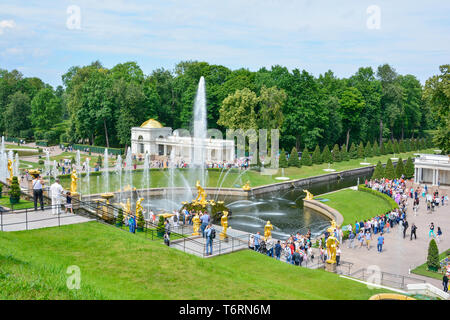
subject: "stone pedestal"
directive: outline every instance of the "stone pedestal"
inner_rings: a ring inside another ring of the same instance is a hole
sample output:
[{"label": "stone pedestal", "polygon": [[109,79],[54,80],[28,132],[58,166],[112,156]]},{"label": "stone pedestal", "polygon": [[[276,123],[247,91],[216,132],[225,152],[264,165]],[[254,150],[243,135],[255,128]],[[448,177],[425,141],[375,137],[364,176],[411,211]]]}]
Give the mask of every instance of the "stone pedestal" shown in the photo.
[{"label": "stone pedestal", "polygon": [[228,240],[228,236],[225,234],[221,232],[219,235],[220,240],[224,240],[227,241]]},{"label": "stone pedestal", "polygon": [[325,265],[325,269],[326,271],[336,273],[336,263],[332,263],[326,262]]}]

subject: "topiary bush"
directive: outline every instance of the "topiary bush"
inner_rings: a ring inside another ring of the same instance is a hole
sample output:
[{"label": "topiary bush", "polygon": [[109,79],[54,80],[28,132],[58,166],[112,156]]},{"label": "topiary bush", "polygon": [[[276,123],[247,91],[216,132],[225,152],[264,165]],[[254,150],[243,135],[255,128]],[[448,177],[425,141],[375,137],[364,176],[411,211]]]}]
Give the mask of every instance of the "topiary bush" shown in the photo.
[{"label": "topiary bush", "polygon": [[157,236],[159,237],[163,237],[165,232],[164,223],[165,218],[161,215],[159,218],[158,225],[156,229],[157,231]]},{"label": "topiary bush", "polygon": [[389,158],[386,165],[384,174],[384,178],[391,180],[395,178],[395,172],[393,164],[391,159]]},{"label": "topiary bush", "polygon": [[284,149],[282,149],[279,157],[279,167],[282,168],[286,168],[288,167],[288,163]]},{"label": "topiary bush", "polygon": [[12,204],[19,203],[20,199],[21,192],[20,187],[17,176],[13,176],[9,192],[10,198],[10,203]]},{"label": "topiary bush", "polygon": [[298,155],[297,149],[294,146],[291,151],[290,156],[288,160],[288,166],[293,167],[301,167],[301,164]]},{"label": "topiary bush", "polygon": [[322,153],[322,159],[323,163],[333,163],[332,155],[329,149],[328,145],[325,145],[325,146]]},{"label": "topiary bush", "polygon": [[333,162],[340,162],[341,160],[341,156],[338,144],[335,144],[332,151],[332,156]]},{"label": "topiary bush", "polygon": [[312,155],[312,160],[313,164],[321,164],[322,162],[322,158],[320,149],[319,145],[316,145],[316,147]]},{"label": "topiary bush", "polygon": [[121,208],[119,208],[117,217],[116,218],[116,226],[121,227],[123,224],[123,220],[124,218],[123,213],[123,209]]},{"label": "topiary bush", "polygon": [[396,178],[400,178],[405,174],[405,170],[404,165],[402,158],[399,158],[398,162],[397,163],[395,172],[396,174]]},{"label": "topiary bush", "polygon": [[437,245],[435,240],[433,239],[432,239],[429,244],[428,251],[427,262],[427,266],[429,270],[437,272],[438,271],[440,267],[439,258],[439,253]]},{"label": "topiary bush", "polygon": [[307,166],[311,166],[312,164],[312,160],[307,147],[306,146],[302,153],[301,160],[301,165]]}]

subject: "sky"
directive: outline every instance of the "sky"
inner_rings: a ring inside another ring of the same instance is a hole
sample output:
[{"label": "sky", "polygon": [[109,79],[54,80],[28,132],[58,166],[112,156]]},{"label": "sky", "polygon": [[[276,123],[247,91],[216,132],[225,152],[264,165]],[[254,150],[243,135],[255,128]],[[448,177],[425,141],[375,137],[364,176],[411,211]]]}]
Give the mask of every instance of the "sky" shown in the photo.
[{"label": "sky", "polygon": [[136,61],[147,75],[157,68],[173,69],[179,61],[192,60],[224,65],[232,69],[245,68],[255,71],[262,67],[278,65],[306,70],[317,76],[331,69],[338,77],[348,77],[364,66],[376,67],[388,62],[401,74],[413,74],[423,83],[431,76],[439,73],[439,65],[450,63],[450,1],[352,0],[185,0],[144,1],[134,0],[0,0],[0,69],[17,69],[26,77],[36,76],[55,87],[62,84],[61,77],[70,67],[86,65],[98,60],[107,68],[128,61]]}]

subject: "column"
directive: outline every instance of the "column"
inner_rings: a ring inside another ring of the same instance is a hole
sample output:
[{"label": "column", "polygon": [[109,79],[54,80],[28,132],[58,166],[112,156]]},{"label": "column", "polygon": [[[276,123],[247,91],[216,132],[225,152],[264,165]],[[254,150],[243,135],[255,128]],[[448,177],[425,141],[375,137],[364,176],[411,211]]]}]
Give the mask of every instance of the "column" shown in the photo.
[{"label": "column", "polygon": [[439,169],[436,169],[436,185],[439,185]]},{"label": "column", "polygon": [[418,183],[418,172],[419,170],[416,166],[414,176],[414,183]]},{"label": "column", "polygon": [[432,169],[432,184],[433,186],[436,185],[436,170],[434,169]]},{"label": "column", "polygon": [[164,144],[164,154],[162,155],[166,156],[167,154],[167,146],[168,145]]}]

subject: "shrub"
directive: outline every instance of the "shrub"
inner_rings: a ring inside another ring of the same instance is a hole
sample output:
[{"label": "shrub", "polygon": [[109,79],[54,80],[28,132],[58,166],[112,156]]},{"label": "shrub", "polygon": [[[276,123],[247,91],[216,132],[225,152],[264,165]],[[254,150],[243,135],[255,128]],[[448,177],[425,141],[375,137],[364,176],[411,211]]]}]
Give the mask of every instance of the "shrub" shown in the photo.
[{"label": "shrub", "polygon": [[393,149],[392,144],[390,140],[388,140],[386,144],[385,149],[386,154],[391,154],[393,153]]},{"label": "shrub", "polygon": [[399,145],[399,149],[400,153],[402,153],[406,152],[406,148],[404,140],[400,140]]},{"label": "shrub", "polygon": [[[100,166],[98,167],[102,167],[103,163],[102,157],[100,154],[97,159],[97,164]],[[127,166],[129,165],[128,163]]]},{"label": "shrub", "polygon": [[356,159],[358,156],[357,150],[355,145],[356,144],[352,143],[349,150],[349,154],[351,159]]},{"label": "shrub", "polygon": [[21,192],[20,187],[17,176],[13,176],[9,192],[10,198],[15,199],[20,199]]},{"label": "shrub", "polygon": [[341,161],[341,157],[339,148],[338,144],[335,144],[333,148],[332,155],[333,162],[339,162]]},{"label": "shrub", "polygon": [[382,161],[378,161],[378,162],[374,170],[372,177],[372,179],[380,179],[384,177],[384,168],[381,162]]},{"label": "shrub", "polygon": [[393,152],[397,154],[401,152],[400,151],[399,145],[397,141],[398,140],[394,140],[393,145]]},{"label": "shrub", "polygon": [[384,174],[384,178],[390,179],[390,180],[395,178],[395,172],[393,164],[391,159],[389,158],[386,165]]},{"label": "shrub", "polygon": [[414,175],[415,171],[414,168],[414,164],[411,157],[408,157],[405,167],[405,176],[407,179],[411,179]]},{"label": "shrub", "polygon": [[117,217],[116,218],[116,225],[118,226],[122,226],[124,217],[123,214],[123,209],[121,208],[119,208]]},{"label": "shrub", "polygon": [[380,154],[380,149],[376,140],[373,144],[372,151],[373,149],[373,155],[375,156],[379,156]]},{"label": "shrub", "polygon": [[301,165],[310,166],[312,165],[312,160],[307,147],[306,146],[302,153],[301,160]]},{"label": "shrub", "polygon": [[312,155],[312,160],[313,164],[321,164],[322,162],[322,158],[320,149],[319,145],[316,145],[316,147]]},{"label": "shrub", "polygon": [[371,145],[369,141],[368,141],[365,147],[364,152],[365,157],[367,157],[368,158],[373,156],[373,150]]},{"label": "shrub", "polygon": [[333,161],[331,153],[329,149],[328,145],[326,145],[323,150],[322,155],[322,159],[323,163],[332,163]]},{"label": "shrub", "polygon": [[396,169],[395,173],[397,178],[401,178],[405,173],[404,163],[403,162],[402,158],[399,158],[398,163],[397,161]]},{"label": "shrub", "polygon": [[380,146],[380,153],[381,155],[385,155],[387,154],[386,152],[385,143],[382,143]]},{"label": "shrub", "polygon": [[41,165],[45,164],[44,163],[44,161],[45,160],[42,159],[38,160],[38,164]]},{"label": "shrub", "polygon": [[293,147],[290,154],[288,161],[288,166],[293,167],[301,167],[301,164],[298,155],[297,149],[294,147]]},{"label": "shrub", "polygon": [[346,145],[345,144],[341,146],[340,157],[341,155],[341,161],[346,161],[350,160],[350,156],[346,149]]},{"label": "shrub", "polygon": [[279,167],[282,168],[287,168],[288,166],[288,162],[286,156],[285,150],[283,149],[282,148],[279,158]]},{"label": "shrub", "polygon": [[136,213],[137,215],[137,231],[142,231],[144,230],[145,222],[144,216],[142,211],[140,211]]},{"label": "shrub", "polygon": [[439,253],[437,245],[435,240],[433,239],[432,239],[429,244],[427,260],[427,265],[428,269],[434,271],[438,271],[440,267],[439,258]]},{"label": "shrub", "polygon": [[163,216],[159,216],[159,219],[157,228],[156,228],[158,236],[163,236],[165,232],[164,224],[164,220],[165,220]]},{"label": "shrub", "polygon": [[378,197],[383,199],[388,202],[389,205],[391,210],[398,208],[398,204],[396,203],[394,199],[387,195],[378,191],[374,190],[370,188],[365,187],[365,186],[361,184],[359,185],[358,186],[358,191],[362,191],[365,192],[370,193]]},{"label": "shrub", "polygon": [[361,141],[358,147],[357,153],[357,157],[360,159],[363,159],[365,155],[365,151],[364,146],[362,141]]}]

